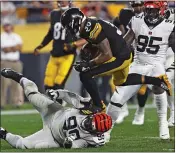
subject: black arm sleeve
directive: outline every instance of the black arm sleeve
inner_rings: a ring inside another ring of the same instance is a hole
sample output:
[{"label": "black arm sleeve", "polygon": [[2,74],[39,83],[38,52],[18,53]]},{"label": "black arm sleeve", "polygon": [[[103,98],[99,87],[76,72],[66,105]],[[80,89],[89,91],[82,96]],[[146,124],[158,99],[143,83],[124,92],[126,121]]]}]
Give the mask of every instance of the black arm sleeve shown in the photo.
[{"label": "black arm sleeve", "polygon": [[117,27],[119,28],[120,25],[122,25],[118,17],[117,17],[113,20],[113,24]]},{"label": "black arm sleeve", "polygon": [[42,42],[40,43],[44,46],[43,47],[47,45],[53,38],[53,36],[52,29],[50,28],[47,34],[44,38]]},{"label": "black arm sleeve", "polygon": [[174,29],[170,35],[169,38],[169,48],[170,46],[175,54],[175,26]]}]

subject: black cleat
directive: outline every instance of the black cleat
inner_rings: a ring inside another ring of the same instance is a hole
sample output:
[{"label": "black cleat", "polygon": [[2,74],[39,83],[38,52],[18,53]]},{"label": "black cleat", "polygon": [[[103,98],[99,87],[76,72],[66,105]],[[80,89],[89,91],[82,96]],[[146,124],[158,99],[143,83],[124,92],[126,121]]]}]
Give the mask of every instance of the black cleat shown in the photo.
[{"label": "black cleat", "polygon": [[9,78],[19,83],[21,78],[24,76],[22,74],[15,71],[9,68],[5,68],[1,70],[1,75],[6,78]]},{"label": "black cleat", "polygon": [[4,129],[1,127],[0,130],[0,139],[4,139],[5,140],[6,139],[6,135],[8,132]]}]

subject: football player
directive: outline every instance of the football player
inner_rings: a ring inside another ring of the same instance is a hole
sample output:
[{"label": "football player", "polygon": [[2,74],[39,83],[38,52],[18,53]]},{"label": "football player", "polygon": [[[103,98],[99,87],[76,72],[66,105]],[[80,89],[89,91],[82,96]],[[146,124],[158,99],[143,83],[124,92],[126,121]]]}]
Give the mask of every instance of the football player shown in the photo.
[{"label": "football player", "polygon": [[[148,2],[144,2],[145,7],[145,11],[143,16],[137,17],[139,16],[134,16],[131,21],[129,25],[129,30],[124,38],[129,45],[135,40],[136,47],[135,50],[135,56],[134,61],[131,65],[129,73],[138,73],[144,75],[156,76],[166,74],[164,63],[165,64],[166,59],[166,52],[169,46],[175,53],[175,36],[174,25],[175,27],[174,21],[168,20],[163,18],[162,9],[163,2],[157,1],[150,1]],[[154,100],[156,104],[159,122],[159,137],[162,139],[169,139],[170,137],[168,126],[167,117],[167,97],[166,93],[162,88],[155,86],[149,86],[152,90],[154,94]],[[138,91],[141,85],[134,86],[127,86],[125,87],[119,86],[114,93],[111,99],[112,102],[108,105],[107,113],[112,117],[114,123],[118,117],[120,111],[122,106]]]},{"label": "football player", "polygon": [[[146,103],[148,96],[148,94],[147,89],[146,91],[144,87],[141,88],[143,89],[139,91],[144,91],[139,93],[141,94],[138,94],[138,103],[139,105],[136,111],[134,119],[132,123],[132,124],[139,125],[143,125],[144,123],[144,115],[145,109],[144,107]],[[165,67],[166,69],[166,73],[169,79],[172,84],[172,88],[174,89],[174,75],[175,67],[174,58],[174,54],[171,48],[168,48],[166,58],[166,63]],[[175,124],[175,119],[174,114],[175,110],[174,103],[174,95],[170,96],[168,96],[168,104],[170,111],[170,116],[168,121],[168,125],[169,127],[173,127]],[[164,12],[164,18],[168,19],[169,20],[174,20],[175,18],[175,10],[173,9],[168,8],[168,2],[164,1],[161,3],[163,3],[162,8],[162,12]]]},{"label": "football player", "polygon": [[[5,140],[11,145],[16,148],[24,149],[51,148],[61,147],[70,148],[75,148],[96,147],[101,146],[105,144],[104,137],[103,133],[107,131],[111,128],[112,122],[111,117],[104,113],[99,113],[90,115],[86,115],[80,114],[79,109],[83,107],[88,103],[90,99],[82,97],[74,93],[64,90],[60,89],[55,91],[51,89],[49,92],[50,98],[47,97],[39,92],[37,87],[35,83],[29,80],[22,75],[10,69],[4,69],[1,71],[1,75],[7,78],[9,78],[21,84],[24,90],[24,92],[29,101],[36,109],[40,114],[42,119],[43,125],[43,129],[31,135],[24,138],[19,135],[11,134],[13,133],[8,132],[2,128],[0,130],[0,138]],[[57,102],[56,103],[57,99],[62,99],[73,106],[73,108],[66,108],[61,105]]]},{"label": "football player", "polygon": [[48,89],[63,89],[70,73],[72,68],[72,64],[74,63],[76,48],[84,44],[86,42],[80,40],[76,41],[73,40],[70,34],[66,34],[66,32],[64,28],[63,30],[60,20],[60,18],[63,12],[64,11],[70,7],[71,3],[70,1],[57,1],[57,2],[59,9],[56,9],[51,12],[50,17],[50,27],[47,34],[44,38],[40,45],[35,48],[34,53],[38,54],[40,49],[44,48],[52,39],[53,41],[53,47],[50,53],[51,54],[46,69],[44,82],[45,88],[46,93]]},{"label": "football player", "polygon": [[127,45],[125,40],[123,39],[121,31],[111,23],[104,20],[98,19],[93,17],[87,17],[77,8],[70,8],[63,13],[61,17],[61,22],[64,28],[70,33],[75,36],[79,36],[89,42],[84,47],[89,45],[91,52],[93,45],[97,46],[99,53],[96,57],[88,61],[81,61],[76,63],[75,69],[80,72],[80,79],[88,93],[89,93],[95,105],[95,111],[104,111],[105,107],[99,95],[99,92],[95,82],[94,77],[104,75],[113,75],[113,82],[115,86],[120,85],[124,86],[125,85],[148,84],[153,84],[164,87],[170,94],[170,86],[165,75],[160,78],[145,76],[140,75],[135,73],[128,75],[129,69],[130,64],[132,60],[132,54]]},{"label": "football player", "polygon": [[[139,16],[143,15],[144,7],[144,2],[139,0],[135,0],[130,2],[129,3],[131,7],[132,8],[125,8],[120,11],[119,17],[117,17],[113,20],[113,24],[121,30],[123,35],[125,35],[127,31],[128,31],[127,26],[133,16]],[[138,101],[138,105],[141,107],[144,107],[145,103],[145,102],[147,99],[148,92],[147,91],[147,86],[145,85],[143,85],[140,89],[137,96]],[[126,103],[122,108],[122,110],[116,122],[118,124],[122,123],[125,120],[123,119],[129,115],[129,113],[128,108]],[[133,45],[129,48],[133,51],[133,56],[134,54],[134,50]]]}]

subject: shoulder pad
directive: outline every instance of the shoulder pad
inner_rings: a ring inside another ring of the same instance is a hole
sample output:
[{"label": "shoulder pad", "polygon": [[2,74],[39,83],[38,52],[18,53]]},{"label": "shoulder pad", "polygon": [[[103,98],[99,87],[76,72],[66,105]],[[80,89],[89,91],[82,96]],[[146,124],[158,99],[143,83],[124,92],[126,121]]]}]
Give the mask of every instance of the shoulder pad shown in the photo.
[{"label": "shoulder pad", "polygon": [[175,21],[174,20],[164,19],[165,23],[175,24]]}]

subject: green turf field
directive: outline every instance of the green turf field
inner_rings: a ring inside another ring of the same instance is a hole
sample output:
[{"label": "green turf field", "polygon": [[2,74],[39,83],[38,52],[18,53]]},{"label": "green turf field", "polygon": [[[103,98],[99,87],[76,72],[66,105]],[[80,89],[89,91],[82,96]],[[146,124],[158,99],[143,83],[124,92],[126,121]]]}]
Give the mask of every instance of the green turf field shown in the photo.
[{"label": "green turf field", "polygon": [[[125,122],[120,125],[116,125],[112,132],[111,141],[107,144],[104,146],[100,148],[78,149],[59,149],[61,148],[53,149],[40,149],[32,150],[34,149],[29,150],[13,149],[9,144],[2,140],[1,143],[1,151],[4,152],[16,152],[29,151],[44,152],[46,151],[51,152],[55,151],[59,152],[66,151],[66,152],[70,151],[93,152],[135,152],[133,151],[140,152],[174,152],[175,137],[174,136],[174,128],[170,128],[171,140],[169,141],[161,141],[158,137],[158,127],[156,110],[154,109],[146,109],[146,117],[145,124],[142,126],[135,126],[131,124],[134,114],[134,110],[130,110],[130,115],[126,118]],[[42,128],[42,123],[39,115],[37,114],[32,114],[30,115],[12,115],[6,116],[2,115],[1,118],[1,126],[5,128],[9,131],[13,133],[18,134],[24,137],[29,135],[33,133]]]}]

